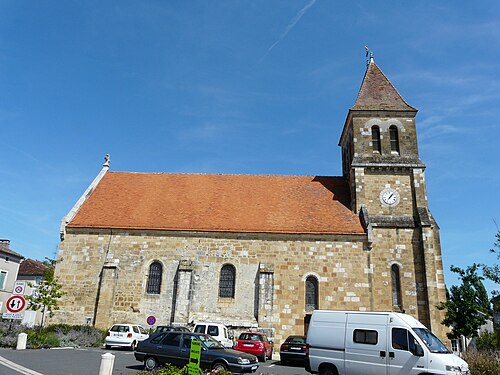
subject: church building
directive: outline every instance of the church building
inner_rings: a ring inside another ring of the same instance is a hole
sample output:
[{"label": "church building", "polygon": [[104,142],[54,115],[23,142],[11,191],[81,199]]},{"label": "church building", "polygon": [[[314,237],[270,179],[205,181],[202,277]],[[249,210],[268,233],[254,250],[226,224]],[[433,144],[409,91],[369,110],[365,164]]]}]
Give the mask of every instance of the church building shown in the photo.
[{"label": "church building", "polygon": [[146,325],[147,317],[154,316],[157,324],[191,325],[198,321],[222,322],[236,333],[245,330],[262,330],[275,340],[275,351],[289,334],[305,334],[312,311],[316,309],[405,312],[415,317],[444,340],[447,329],[440,324],[444,316],[435,306],[446,298],[438,227],[428,208],[424,164],[419,158],[415,118],[418,110],[407,103],[371,57],[355,104],[349,109],[339,142],[342,152],[342,176],[237,175],[122,172],[111,171],[108,157],[100,172],[62,222],[60,247],[56,273],[65,293],[53,318],[52,323],[87,324],[106,329],[114,323],[128,322]]}]

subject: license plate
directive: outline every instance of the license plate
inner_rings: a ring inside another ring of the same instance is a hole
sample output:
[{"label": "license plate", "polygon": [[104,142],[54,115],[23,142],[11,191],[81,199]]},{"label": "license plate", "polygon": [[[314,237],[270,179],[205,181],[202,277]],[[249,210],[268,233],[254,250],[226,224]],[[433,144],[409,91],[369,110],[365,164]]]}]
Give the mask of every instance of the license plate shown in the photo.
[{"label": "license plate", "polygon": [[243,346],[248,347],[252,347],[255,345],[251,344],[243,344]]},{"label": "license plate", "polygon": [[299,347],[290,347],[291,350],[301,350],[301,348]]},{"label": "license plate", "polygon": [[252,371],[257,369],[258,366],[252,366],[251,369]]}]

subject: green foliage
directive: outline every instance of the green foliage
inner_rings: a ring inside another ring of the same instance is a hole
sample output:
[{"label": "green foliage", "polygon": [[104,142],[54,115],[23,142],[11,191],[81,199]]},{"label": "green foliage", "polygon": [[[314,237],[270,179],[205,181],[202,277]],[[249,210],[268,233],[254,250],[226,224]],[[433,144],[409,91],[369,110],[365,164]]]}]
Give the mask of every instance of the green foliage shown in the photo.
[{"label": "green foliage", "polygon": [[437,309],[446,310],[446,317],[441,323],[453,329],[448,335],[449,338],[457,338],[462,335],[469,338],[478,336],[478,330],[486,321],[492,312],[490,303],[487,292],[482,282],[485,279],[477,274],[480,265],[474,264],[465,270],[452,266],[451,271],[457,273],[462,283],[460,286],[452,286],[447,294],[447,301],[439,304]]},{"label": "green foliage", "polygon": [[35,288],[35,292],[30,296],[27,297],[28,305],[28,309],[37,311],[42,310],[42,317],[41,326],[43,327],[45,315],[47,311],[52,318],[53,314],[53,311],[59,310],[58,301],[64,294],[61,290],[62,286],[57,280],[54,275],[54,268],[56,261],[46,258],[45,264],[50,268],[44,274],[44,280],[37,286],[32,285],[34,284],[29,283],[30,286]]},{"label": "green foliage", "polygon": [[[500,265],[496,264],[491,266],[482,264],[484,276],[488,279],[496,283],[496,284],[500,284]],[[498,230],[495,236],[496,240],[494,244],[494,248],[489,251],[497,256],[497,260],[500,259],[500,230]],[[500,293],[499,291],[494,291],[492,295],[499,295]]]},{"label": "green foliage", "polygon": [[23,326],[10,320],[2,320],[0,323],[0,347],[8,347],[15,348],[17,343],[17,337],[19,333],[23,332]]},{"label": "green foliage", "polygon": [[[144,375],[152,375],[150,374],[159,375],[189,375],[187,366],[182,367],[184,368],[179,368],[170,364],[166,364],[161,368],[157,369],[153,371],[143,371],[139,374]],[[200,371],[200,375],[233,375],[233,373],[229,371],[223,370],[211,370],[213,371],[206,372]]]},{"label": "green foliage", "polygon": [[43,328],[30,329],[18,323],[0,322],[0,347],[15,347],[17,343],[17,337],[19,333],[23,332],[27,333],[27,347],[31,348],[54,347],[99,347],[103,344],[106,332],[90,326],[66,325],[62,324],[54,325]]},{"label": "green foliage", "polygon": [[186,366],[182,368],[177,367],[170,364],[165,364],[164,366],[160,368],[153,371],[146,371],[146,370],[141,372],[141,375],[147,375],[151,374],[158,375],[188,375],[188,371]]},{"label": "green foliage", "polygon": [[481,351],[491,351],[496,349],[497,345],[497,338],[496,333],[492,332],[483,331],[477,338],[476,341],[476,345],[478,350]]},{"label": "green foliage", "polygon": [[48,347],[60,347],[60,341],[58,337],[54,332],[48,333],[41,331],[33,330],[29,330],[25,333],[27,333],[27,346],[34,349]]},{"label": "green foliage", "polygon": [[492,352],[488,353],[484,352],[468,352],[463,354],[463,359],[468,363],[471,374],[476,375],[487,375],[500,374],[500,360],[498,359],[498,355],[496,355]]}]

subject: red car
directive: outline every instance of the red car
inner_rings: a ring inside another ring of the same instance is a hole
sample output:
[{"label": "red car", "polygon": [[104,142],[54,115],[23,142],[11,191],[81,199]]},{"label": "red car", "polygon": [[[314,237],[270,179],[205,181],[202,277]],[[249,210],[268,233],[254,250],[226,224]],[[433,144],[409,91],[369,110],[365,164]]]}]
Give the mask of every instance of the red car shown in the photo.
[{"label": "red car", "polygon": [[236,350],[252,354],[256,356],[263,362],[272,357],[273,349],[272,342],[269,341],[265,334],[258,332],[244,332],[240,334],[240,335],[234,347],[232,347]]}]

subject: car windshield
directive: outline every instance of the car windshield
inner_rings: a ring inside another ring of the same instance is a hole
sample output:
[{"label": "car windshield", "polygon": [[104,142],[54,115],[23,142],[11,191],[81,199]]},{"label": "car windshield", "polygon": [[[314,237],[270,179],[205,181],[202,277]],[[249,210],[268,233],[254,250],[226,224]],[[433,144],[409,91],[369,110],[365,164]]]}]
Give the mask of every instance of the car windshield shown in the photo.
[{"label": "car windshield", "polygon": [[413,329],[426,345],[432,353],[450,353],[449,351],[441,341],[430,331],[426,328],[413,328]]},{"label": "car windshield", "polygon": [[110,330],[110,331],[115,332],[129,332],[129,326],[121,325],[114,325]]},{"label": "car windshield", "polygon": [[305,344],[305,337],[291,336],[286,339],[286,342],[291,343],[301,344]]},{"label": "car windshield", "polygon": [[261,336],[257,334],[247,333],[243,333],[239,335],[239,340],[244,340],[259,341],[263,341]]},{"label": "car windshield", "polygon": [[224,346],[219,342],[212,337],[208,335],[201,335],[200,334],[199,339],[206,348],[211,349],[224,349]]}]

